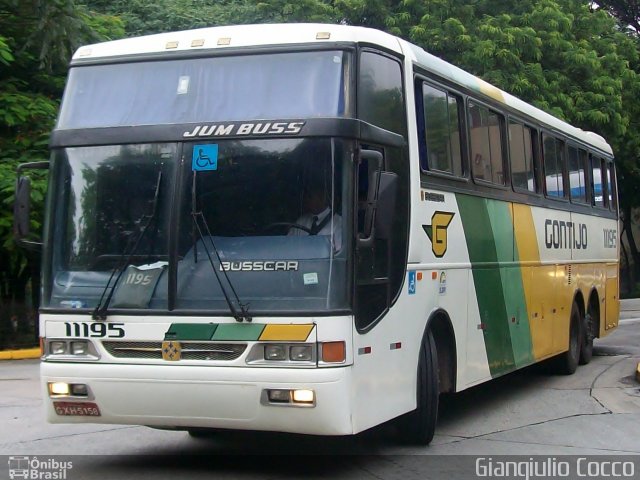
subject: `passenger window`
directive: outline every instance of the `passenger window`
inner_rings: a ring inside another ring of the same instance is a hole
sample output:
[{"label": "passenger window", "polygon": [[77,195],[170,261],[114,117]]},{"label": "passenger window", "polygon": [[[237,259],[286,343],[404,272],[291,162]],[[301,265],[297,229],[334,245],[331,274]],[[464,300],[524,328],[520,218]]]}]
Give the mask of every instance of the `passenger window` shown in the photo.
[{"label": "passenger window", "polygon": [[557,139],[548,135],[543,135],[543,150],[546,193],[548,197],[565,198],[563,174],[564,156],[564,143]]},{"label": "passenger window", "polygon": [[570,196],[573,202],[586,203],[586,185],[585,181],[586,163],[586,151],[569,145],[568,150],[569,174]]},{"label": "passenger window", "polygon": [[426,144],[421,161],[422,170],[430,170],[443,172],[458,176],[463,176],[461,146],[460,123],[460,112],[461,100],[456,96],[424,83],[422,85],[424,116],[424,140]]},{"label": "passenger window", "polygon": [[609,201],[608,203],[611,210],[617,210],[617,189],[615,171],[613,163],[608,164],[607,172],[608,182],[607,180],[608,188],[608,197]]},{"label": "passenger window", "polygon": [[358,116],[363,120],[372,124],[402,135],[406,134],[406,122],[404,107],[401,66],[399,62],[381,54],[366,51],[361,54],[360,61],[360,72],[358,84]]},{"label": "passenger window", "polygon": [[592,182],[592,205],[598,207],[604,207],[605,205],[603,182],[604,177],[602,174],[602,161],[599,157],[591,156]]},{"label": "passenger window", "polygon": [[470,102],[469,109],[472,172],[475,179],[502,185],[505,181],[504,175],[501,128],[503,124],[501,115],[482,106]]},{"label": "passenger window", "polygon": [[518,189],[527,190],[531,192],[536,192],[537,188],[535,176],[534,158],[532,138],[534,134],[531,128],[510,119],[509,126],[509,141],[511,168],[513,186]]}]

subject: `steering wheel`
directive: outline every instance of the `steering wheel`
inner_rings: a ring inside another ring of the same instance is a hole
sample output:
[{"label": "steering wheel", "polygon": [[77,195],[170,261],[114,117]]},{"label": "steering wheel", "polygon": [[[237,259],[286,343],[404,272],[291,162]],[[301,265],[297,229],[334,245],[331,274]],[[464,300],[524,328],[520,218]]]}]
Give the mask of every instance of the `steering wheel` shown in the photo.
[{"label": "steering wheel", "polygon": [[288,229],[296,228],[305,232],[310,235],[315,235],[310,228],[304,226],[296,223],[288,222],[276,222],[268,225],[264,227],[263,231],[268,231],[278,227],[288,227]]}]

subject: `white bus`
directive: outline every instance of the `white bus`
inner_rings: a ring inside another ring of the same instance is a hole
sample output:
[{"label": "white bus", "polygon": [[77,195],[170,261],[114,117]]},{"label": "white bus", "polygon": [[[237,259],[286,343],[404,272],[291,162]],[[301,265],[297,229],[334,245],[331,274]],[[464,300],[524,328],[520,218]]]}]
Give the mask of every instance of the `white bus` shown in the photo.
[{"label": "white bus", "polygon": [[352,435],[396,418],[408,440],[427,444],[433,438],[440,392],[457,392],[553,356],[559,369],[569,374],[592,357],[593,338],[605,335],[618,324],[618,231],[613,151],[600,136],[577,129],[396,37],[375,30],[337,25],[290,24],[219,27],[134,38],[82,47],[74,54],[57,125],[53,131],[44,245],[44,278],[40,325],[43,348],[41,375],[49,422],[134,424],[196,432],[200,429],[242,429],[325,435]]}]

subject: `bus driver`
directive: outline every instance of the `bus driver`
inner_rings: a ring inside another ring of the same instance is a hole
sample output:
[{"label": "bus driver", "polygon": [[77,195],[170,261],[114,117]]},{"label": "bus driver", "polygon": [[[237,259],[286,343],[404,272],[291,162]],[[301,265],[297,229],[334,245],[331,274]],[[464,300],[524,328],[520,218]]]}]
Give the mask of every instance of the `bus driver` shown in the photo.
[{"label": "bus driver", "polygon": [[306,230],[293,225],[289,230],[288,235],[294,236],[317,235],[331,235],[333,232],[333,247],[335,252],[341,250],[342,234],[342,220],[340,215],[336,212],[331,217],[332,207],[328,193],[319,182],[310,182],[305,186],[303,194],[303,213],[296,222],[296,225],[307,228]]}]

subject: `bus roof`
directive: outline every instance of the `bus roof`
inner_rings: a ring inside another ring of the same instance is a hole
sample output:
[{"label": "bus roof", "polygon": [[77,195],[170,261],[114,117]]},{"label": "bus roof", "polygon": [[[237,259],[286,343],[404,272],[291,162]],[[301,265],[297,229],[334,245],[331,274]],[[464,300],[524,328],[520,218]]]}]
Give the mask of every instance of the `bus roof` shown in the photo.
[{"label": "bus roof", "polygon": [[73,60],[114,56],[148,54],[166,52],[220,49],[235,47],[301,44],[308,43],[345,42],[365,42],[379,45],[387,49],[400,53],[401,49],[398,38],[384,32],[369,28],[327,24],[260,24],[254,25],[222,26],[151,35],[100,43],[79,48],[73,56]]},{"label": "bus roof", "polygon": [[605,154],[613,155],[612,149],[603,137],[595,133],[577,128],[530,104],[523,101],[518,98],[459,68],[427,52],[420,47],[401,40],[405,53],[409,52],[413,53],[413,60],[424,69],[448,80],[468,90],[475,91],[494,100],[506,105],[528,117],[551,129],[575,138],[575,139],[600,150]]},{"label": "bus roof", "polygon": [[220,50],[233,47],[288,45],[331,42],[370,43],[398,53],[404,53],[423,68],[441,77],[446,78],[465,89],[478,92],[513,109],[551,129],[568,135],[609,155],[613,155],[612,150],[604,138],[595,133],[581,130],[529,104],[469,73],[427,52],[422,48],[381,31],[362,27],[328,24],[260,24],[256,25],[222,26],[158,34],[112,41],[80,47],[73,56],[74,61],[91,60],[134,55],[148,55],[166,52],[205,50]]}]

